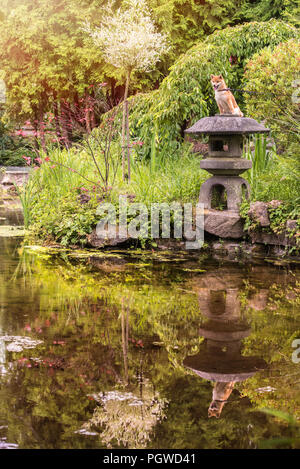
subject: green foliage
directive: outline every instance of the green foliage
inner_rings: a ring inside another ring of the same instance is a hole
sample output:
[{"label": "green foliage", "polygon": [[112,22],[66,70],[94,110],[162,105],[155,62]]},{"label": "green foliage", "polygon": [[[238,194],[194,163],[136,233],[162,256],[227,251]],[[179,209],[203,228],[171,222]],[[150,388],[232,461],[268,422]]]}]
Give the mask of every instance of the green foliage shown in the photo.
[{"label": "green foliage", "polygon": [[[128,194],[136,202],[141,202],[149,206],[153,202],[171,202],[175,201],[181,203],[196,202],[198,198],[201,184],[209,175],[200,169],[199,165],[200,161],[199,156],[190,153],[190,145],[183,146],[171,159],[157,152],[154,159],[154,146],[151,161],[139,161],[137,145],[132,147],[132,180],[130,184],[123,182],[121,169],[120,165],[113,166],[112,161],[119,161],[118,142],[111,142],[110,157],[106,159],[102,151],[100,130],[95,131],[86,142],[78,148],[74,147],[69,151],[56,148],[48,149],[48,156],[42,156],[41,166],[31,173],[29,187],[34,186],[34,190],[30,197],[28,210],[32,216],[31,221],[31,229],[43,240],[54,240],[65,245],[86,243],[86,237],[95,227],[99,219],[96,214],[97,206],[104,201],[110,201],[115,204],[118,212],[119,195]],[[107,165],[111,166],[111,172],[107,173]]]},{"label": "green foliage", "polygon": [[221,29],[234,22],[234,17],[240,6],[240,0],[235,2],[231,0],[224,3],[213,0],[197,2],[198,1],[174,0],[149,0],[149,4],[153,11],[153,16],[163,32],[167,34],[172,45],[167,64],[174,63],[180,54],[184,53],[195,44],[217,29]]},{"label": "green foliage", "polygon": [[241,19],[243,18],[248,21],[258,20],[258,18],[262,21],[267,21],[273,18],[279,19],[280,18],[286,21],[299,27],[300,23],[299,12],[299,4],[298,0],[250,0],[252,1],[247,0],[242,3],[241,8],[238,13],[238,15]]},{"label": "green foliage", "polygon": [[[204,41],[191,48],[186,54],[182,55],[172,67],[169,75],[163,81],[159,89],[151,93],[133,98],[131,109],[131,129],[133,137],[142,140],[145,144],[139,152],[141,158],[149,157],[151,149],[152,133],[157,129],[160,150],[171,157],[173,152],[178,148],[182,139],[184,129],[202,117],[215,113],[217,109],[210,81],[210,74],[222,73],[228,85],[234,88],[241,85],[245,65],[256,52],[268,46],[272,49],[281,42],[299,36],[297,29],[281,21],[272,20],[266,23],[255,22],[233,27],[228,27],[221,31],[216,31]],[[229,61],[231,56],[236,57],[236,65],[231,65]],[[242,97],[237,96],[238,103],[244,108]]]},{"label": "green foliage", "polygon": [[252,117],[258,120],[264,119],[271,129],[277,144],[278,150],[284,151],[288,151],[290,146],[297,144],[298,148],[300,144],[299,129],[299,93],[296,89],[300,87],[300,63],[299,40],[292,39],[288,41],[280,44],[273,50],[269,47],[254,55],[247,65],[245,75],[245,87],[258,92],[258,95],[250,94],[246,96],[246,105],[247,113]]},{"label": "green foliage", "polygon": [[268,170],[261,174],[256,183],[256,191],[253,195],[253,200],[269,201],[274,199],[283,201],[287,205],[290,212],[291,218],[299,216],[299,207],[300,203],[299,192],[299,174],[298,163],[296,159],[287,158],[286,156],[279,156],[273,154],[273,158],[268,167]]},{"label": "green foliage", "polygon": [[[13,10],[0,25],[1,37],[1,66],[7,90],[7,114],[19,122],[28,118],[43,120],[43,114],[47,111],[52,109],[53,102],[65,99],[71,102],[77,97],[83,94],[90,84],[102,82],[103,74],[101,68],[102,59],[96,48],[92,48],[84,33],[81,29],[83,12],[76,1],[68,0],[51,1],[39,0],[32,5],[24,2],[16,4]],[[94,9],[88,13],[94,14]]]},{"label": "green foliage", "polygon": [[260,409],[260,411],[275,418],[280,421],[285,422],[288,426],[290,433],[291,431],[292,436],[287,437],[275,438],[261,441],[259,447],[262,449],[288,448],[299,448],[300,438],[300,427],[299,423],[295,417],[285,412],[280,411],[275,409]]},{"label": "green foliage", "polygon": [[[85,169],[88,163],[84,160],[77,163],[76,170],[72,171],[72,161],[76,159],[76,153],[71,154],[66,151],[62,151],[56,150],[54,158],[49,162],[44,160],[41,167],[33,173],[29,182],[35,186],[35,196],[30,198],[30,211],[32,214],[32,223],[34,232],[38,233],[43,239],[54,239],[63,245],[74,244],[86,244],[86,235],[90,233],[96,222],[97,193],[93,189],[92,182],[88,183],[90,188],[90,194],[86,200],[82,201],[82,197],[86,194],[86,179],[88,175]],[[94,166],[91,165],[90,171],[92,174]]]},{"label": "green foliage", "polygon": [[14,185],[22,206],[23,213],[24,219],[24,225],[25,229],[29,228],[30,225],[32,221],[31,216],[32,218],[31,210],[34,196],[36,191],[35,190],[35,182],[33,179],[29,179],[29,181],[21,187],[20,187],[15,184]]},{"label": "green foliage", "polygon": [[[105,62],[101,53],[82,29],[84,20],[90,21],[92,27],[99,25],[109,0],[89,0],[79,3],[75,0],[39,0],[29,3],[24,0],[12,1],[3,0],[2,5],[5,16],[0,23],[1,67],[7,87],[7,115],[19,121],[30,118],[41,120],[41,113],[51,110],[57,101],[65,100],[69,103],[78,103],[78,98],[93,94],[94,85],[105,81],[111,85],[111,97],[113,104],[120,99],[116,86],[123,83],[122,71]],[[151,89],[166,75],[171,64],[184,52],[207,34],[232,22],[232,18],[238,7],[235,1],[227,2],[224,6],[215,0],[198,3],[193,1],[163,0],[149,0],[149,5],[152,10],[153,18],[161,33],[168,35],[172,47],[164,60],[152,74],[141,72],[132,73],[132,90]],[[117,7],[126,2],[116,2]]]},{"label": "green foliage", "polygon": [[25,154],[25,156],[33,158],[34,154],[31,147],[26,140],[20,137],[12,137],[12,136],[7,126],[0,119],[0,165],[7,166],[24,166],[26,163],[23,157]]},{"label": "green foliage", "polygon": [[[89,202],[83,205],[72,195],[66,196],[57,200],[54,207],[50,202],[51,194],[44,191],[42,201],[36,200],[33,206],[33,231],[45,239],[59,241],[63,246],[68,245],[73,245],[86,244],[86,237],[97,223],[96,214],[97,203]],[[48,194],[48,201],[46,198]]]},{"label": "green foliage", "polygon": [[181,203],[190,202],[194,202],[198,199],[201,185],[208,177],[207,173],[200,169],[200,158],[195,155],[191,155],[190,145],[185,145],[170,158],[166,155],[154,152],[153,145],[152,149],[150,161],[133,161],[132,170],[133,168],[132,182],[130,189],[136,196],[137,201],[142,202],[150,206],[151,203],[170,202],[176,201]]},{"label": "green foliage", "polygon": [[[268,212],[270,220],[270,230],[274,233],[280,233],[284,231],[287,219],[297,220],[300,216],[299,177],[296,172],[293,172],[293,160],[279,157],[273,153],[273,158],[268,164],[267,168],[255,175],[254,183],[251,189],[251,202],[258,201],[268,202],[272,200],[278,200],[283,203],[276,208],[269,207]],[[250,206],[250,201],[243,201],[240,207],[240,213],[244,221],[245,230],[254,230],[259,228],[257,224],[249,218],[248,213]],[[252,179],[251,170],[247,176],[249,183]]]}]

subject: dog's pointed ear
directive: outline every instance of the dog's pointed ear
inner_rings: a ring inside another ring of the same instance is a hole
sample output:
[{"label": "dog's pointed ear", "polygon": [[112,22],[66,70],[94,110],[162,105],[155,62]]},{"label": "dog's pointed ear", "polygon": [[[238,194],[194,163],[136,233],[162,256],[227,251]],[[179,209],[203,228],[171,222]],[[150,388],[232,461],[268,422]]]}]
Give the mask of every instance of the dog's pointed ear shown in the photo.
[{"label": "dog's pointed ear", "polygon": [[211,79],[215,77],[213,76],[215,75],[211,74]]},{"label": "dog's pointed ear", "polygon": [[219,77],[221,79],[223,79],[222,74],[220,74]]}]

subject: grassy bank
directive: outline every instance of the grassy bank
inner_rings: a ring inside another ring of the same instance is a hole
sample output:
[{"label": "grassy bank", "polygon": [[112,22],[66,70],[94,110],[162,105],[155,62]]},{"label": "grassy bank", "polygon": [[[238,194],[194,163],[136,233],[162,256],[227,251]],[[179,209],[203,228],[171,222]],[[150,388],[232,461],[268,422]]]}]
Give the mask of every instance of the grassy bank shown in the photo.
[{"label": "grassy bank", "polygon": [[27,225],[40,239],[58,242],[64,245],[80,244],[85,245],[87,236],[95,227],[99,219],[96,214],[97,207],[104,202],[111,202],[117,205],[120,195],[127,195],[130,202],[142,202],[148,206],[152,203],[166,202],[170,203],[174,201],[182,203],[189,202],[196,203],[198,199],[201,183],[210,176],[199,168],[200,156],[192,153],[189,145],[183,145],[171,158],[166,155],[157,155],[154,151],[149,161],[138,161],[134,144],[131,153],[131,178],[130,182],[122,180],[122,169],[120,163],[119,147],[117,142],[111,142],[109,155],[105,157],[97,140],[91,137],[88,142],[79,147],[68,150],[55,148],[49,149],[48,156],[42,155],[38,165],[33,167],[28,185],[19,195],[24,203],[24,211],[28,212]]},{"label": "grassy bank", "polygon": [[[103,140],[97,135],[79,145],[68,150],[53,147],[48,149],[48,154],[42,154],[38,161],[33,161],[31,175],[26,188],[21,189],[19,193],[26,216],[25,223],[41,241],[57,242],[63,245],[86,245],[87,236],[95,227],[100,218],[96,213],[97,207],[105,202],[112,202],[117,208],[120,195],[128,195],[128,202],[141,202],[149,207],[151,203],[173,202],[197,204],[201,185],[210,175],[200,168],[201,155],[192,152],[192,146],[185,143],[171,156],[158,153],[153,149],[150,160],[139,160],[136,148],[140,147],[141,141],[131,147],[131,181],[123,181],[120,160],[120,147],[117,139],[109,142],[109,153],[102,146]],[[248,150],[244,156],[252,159],[253,168],[244,174],[252,186],[251,201],[262,201],[279,200],[283,203],[272,215],[272,228],[278,231],[285,226],[286,219],[299,219],[299,179],[297,169],[297,160],[286,155],[277,156],[275,149],[268,149],[258,140],[253,151]],[[240,209],[246,219],[249,202],[245,201]]]}]

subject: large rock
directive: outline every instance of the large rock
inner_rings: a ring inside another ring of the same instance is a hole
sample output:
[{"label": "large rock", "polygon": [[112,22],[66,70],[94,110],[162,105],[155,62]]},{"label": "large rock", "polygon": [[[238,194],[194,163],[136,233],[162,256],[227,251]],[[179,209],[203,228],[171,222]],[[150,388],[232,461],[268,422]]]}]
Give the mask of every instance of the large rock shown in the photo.
[{"label": "large rock", "polygon": [[225,210],[227,211],[220,211],[211,209],[209,210],[204,210],[204,228],[207,233],[213,234],[222,238],[232,238],[237,239],[242,238],[245,234],[241,218],[237,212],[233,211]]},{"label": "large rock", "polygon": [[280,234],[260,232],[252,232],[251,231],[250,236],[252,243],[261,243],[266,245],[287,246],[296,246],[297,244],[297,240],[295,236],[290,237],[286,232],[284,232]]},{"label": "large rock", "polygon": [[262,227],[266,227],[270,226],[270,221],[268,211],[268,204],[264,202],[257,201],[250,204],[250,208],[248,212],[248,216],[249,216],[251,220],[257,223]]},{"label": "large rock", "polygon": [[298,222],[299,221],[295,220],[288,219],[286,223],[286,229],[288,233],[294,233],[298,231]]},{"label": "large rock", "polygon": [[97,235],[96,229],[92,231],[92,233],[87,236],[87,239],[89,246],[97,248],[112,247],[122,244],[126,242],[131,239],[129,236],[125,237],[119,237],[119,233],[118,226],[116,228],[116,237],[111,238],[107,237],[106,238],[102,238]]}]

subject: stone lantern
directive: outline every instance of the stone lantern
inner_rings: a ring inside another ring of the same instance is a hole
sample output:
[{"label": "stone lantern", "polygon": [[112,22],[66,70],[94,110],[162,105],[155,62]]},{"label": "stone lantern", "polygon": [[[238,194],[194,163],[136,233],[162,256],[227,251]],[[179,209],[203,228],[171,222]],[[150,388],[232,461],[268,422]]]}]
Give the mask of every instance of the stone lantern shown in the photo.
[{"label": "stone lantern", "polygon": [[[250,195],[250,187],[248,182],[239,175],[252,167],[252,161],[242,158],[244,137],[251,134],[270,133],[268,129],[251,118],[241,117],[230,114],[223,114],[201,119],[184,132],[192,136],[209,135],[209,142],[208,157],[201,161],[200,167],[214,175],[203,183],[200,190],[199,202],[204,204],[204,227],[207,232],[226,238],[239,238],[243,236],[243,227],[239,213],[239,208],[244,194],[247,199]],[[217,209],[218,204],[224,203],[228,206],[224,210]],[[216,207],[211,206],[213,201]]]},{"label": "stone lantern", "polygon": [[266,368],[266,362],[258,356],[245,356],[242,352],[242,341],[251,334],[251,329],[242,312],[239,295],[243,287],[243,280],[239,272],[223,268],[217,272],[208,273],[201,278],[195,287],[199,302],[200,311],[203,318],[202,324],[198,331],[199,335],[205,339],[202,343],[198,354],[186,357],[182,364],[201,378],[214,383],[211,402],[208,411],[208,417],[219,417],[237,382],[245,381],[259,371]]}]

